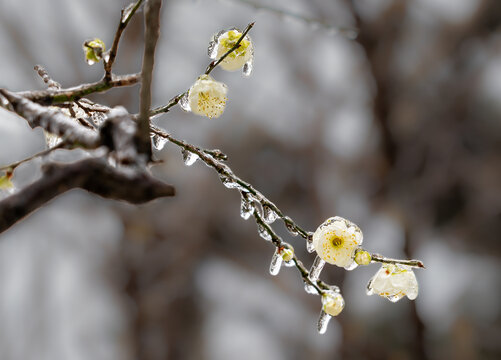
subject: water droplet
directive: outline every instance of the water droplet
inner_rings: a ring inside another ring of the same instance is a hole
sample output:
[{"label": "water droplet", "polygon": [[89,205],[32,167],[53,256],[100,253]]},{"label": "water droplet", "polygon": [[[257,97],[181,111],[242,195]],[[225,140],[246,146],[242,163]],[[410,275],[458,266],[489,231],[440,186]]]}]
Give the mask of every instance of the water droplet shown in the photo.
[{"label": "water droplet", "polygon": [[109,52],[107,52],[105,53],[103,58],[105,62],[109,62],[110,56]]},{"label": "water droplet", "polygon": [[325,261],[323,260],[318,256],[317,255],[310,270],[310,273],[309,278],[313,281],[319,280],[318,279],[323,268],[325,264]]},{"label": "water droplet", "polygon": [[265,240],[267,241],[271,241],[272,239],[272,237],[264,226],[260,224],[258,224],[258,232],[260,236],[261,237]]},{"label": "water droplet", "polygon": [[240,213],[241,217],[245,220],[248,220],[252,215],[254,211],[254,206],[252,202],[253,201],[248,200],[246,197],[242,196],[241,205],[241,209]]},{"label": "water droplet", "polygon": [[247,77],[249,77],[250,76],[253,69],[253,56],[249,59],[250,60],[246,62],[243,67],[243,75]]},{"label": "water droplet", "polygon": [[181,108],[185,111],[187,112],[191,112],[192,111],[191,107],[189,103],[189,91],[188,91],[181,97],[178,103]]},{"label": "water droplet", "polygon": [[269,205],[265,204],[262,205],[263,211],[263,219],[266,223],[270,224],[274,222],[278,217],[278,215]]},{"label": "water droplet", "polygon": [[186,166],[190,166],[194,164],[197,160],[199,157],[198,155],[188,150],[184,149],[182,151],[183,160]]},{"label": "water droplet", "polygon": [[326,313],[322,310],[319,317],[317,325],[317,329],[319,333],[320,334],[324,334],[326,333],[329,322],[331,320],[332,316]]},{"label": "water droplet", "polygon": [[283,260],[278,248],[276,248],[271,261],[269,270],[271,275],[275,276],[279,273]]},{"label": "water droplet", "polygon": [[86,59],[86,61],[88,65],[92,65],[96,63],[97,62],[91,59]]},{"label": "water droplet", "polygon": [[311,232],[309,232],[307,237],[306,248],[309,253],[313,253],[315,250],[315,248],[313,244],[313,233]]},{"label": "water droplet", "polygon": [[168,142],[168,139],[164,137],[162,137],[157,134],[151,134],[151,138],[153,146],[156,150],[162,150],[167,142]]}]

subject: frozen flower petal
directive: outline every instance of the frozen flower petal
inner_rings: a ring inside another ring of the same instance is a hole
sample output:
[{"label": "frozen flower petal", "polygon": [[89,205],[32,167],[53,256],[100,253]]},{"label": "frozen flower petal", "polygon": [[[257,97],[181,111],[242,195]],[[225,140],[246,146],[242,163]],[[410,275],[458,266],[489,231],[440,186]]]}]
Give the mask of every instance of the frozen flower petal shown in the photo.
[{"label": "frozen flower petal", "polygon": [[418,284],[415,275],[409,266],[390,264],[384,264],[369,282],[367,288],[367,295],[377,294],[393,302],[399,301],[402,297],[407,296],[410,300],[414,300],[418,294]]},{"label": "frozen flower petal", "polygon": [[189,90],[186,109],[190,109],[193,113],[211,118],[218,118],[223,113],[227,99],[226,95],[227,93],[227,86],[223,83],[216,81],[208,75],[202,75],[192,86]]},{"label": "frozen flower petal", "polygon": [[354,259],[356,250],[363,241],[363,237],[362,232],[358,226],[351,222],[343,218],[337,216],[328,219],[322,224],[317,229],[313,235],[312,245],[320,258],[329,263],[350,270],[354,269],[357,265]]}]

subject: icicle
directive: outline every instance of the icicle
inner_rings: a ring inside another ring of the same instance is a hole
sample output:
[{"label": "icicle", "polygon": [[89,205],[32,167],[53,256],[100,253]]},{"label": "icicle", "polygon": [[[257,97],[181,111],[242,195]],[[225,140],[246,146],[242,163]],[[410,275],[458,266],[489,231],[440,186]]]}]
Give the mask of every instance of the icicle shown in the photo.
[{"label": "icicle", "polygon": [[184,149],[182,149],[182,152],[183,160],[186,166],[190,166],[194,164],[196,162],[199,157],[198,155],[188,150]]},{"label": "icicle", "polygon": [[325,334],[326,331],[330,320],[331,320],[332,316],[328,314],[322,310],[319,317],[317,325],[317,329],[320,335],[321,334]]},{"label": "icicle", "polygon": [[264,226],[260,224],[258,224],[258,232],[261,237],[265,240],[267,241],[271,241],[272,239],[272,237]]},{"label": "icicle", "polygon": [[265,204],[262,205],[263,211],[263,219],[266,223],[270,224],[274,222],[278,217],[278,215],[269,205]]},{"label": "icicle", "polygon": [[312,266],[310,270],[310,274],[309,276],[312,281],[317,281],[323,268],[325,264],[325,261],[323,260],[318,256],[317,256],[314,261]]},{"label": "icicle", "polygon": [[160,135],[155,134],[151,134],[151,138],[153,146],[156,150],[162,150],[167,142],[169,141],[167,138],[159,136]]},{"label": "icicle", "polygon": [[313,253],[315,250],[315,248],[313,244],[313,233],[311,232],[309,232],[307,237],[306,248],[309,253]]},{"label": "icicle", "polygon": [[253,69],[253,55],[250,60],[245,63],[243,67],[243,75],[247,77],[249,77],[250,76]]},{"label": "icicle", "polygon": [[245,220],[248,220],[252,215],[255,209],[253,204],[252,201],[251,201],[244,196],[242,196],[241,203],[241,208],[240,213],[241,217]]},{"label": "icicle", "polygon": [[189,103],[189,92],[187,91],[180,99],[178,103],[181,108],[185,111],[190,112],[192,111],[191,107]]},{"label": "icicle", "polygon": [[276,248],[271,261],[269,270],[271,275],[275,276],[279,273],[283,260],[282,256],[279,252],[279,248]]}]

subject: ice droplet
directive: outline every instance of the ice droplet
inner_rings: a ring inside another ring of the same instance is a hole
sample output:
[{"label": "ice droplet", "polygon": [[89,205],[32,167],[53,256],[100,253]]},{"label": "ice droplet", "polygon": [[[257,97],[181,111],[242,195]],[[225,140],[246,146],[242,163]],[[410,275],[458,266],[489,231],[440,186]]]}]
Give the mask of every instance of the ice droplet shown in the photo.
[{"label": "ice droplet", "polygon": [[179,105],[184,111],[191,112],[192,110],[189,103],[189,91],[187,91],[180,99],[178,103]]},{"label": "ice droplet", "polygon": [[89,65],[92,65],[96,63],[97,62],[91,59],[86,59],[86,63]]},{"label": "ice droplet", "polygon": [[249,77],[250,76],[253,69],[253,56],[249,59],[250,60],[246,62],[243,67],[243,75],[247,77]]},{"label": "ice droplet", "polygon": [[263,211],[263,219],[266,223],[270,224],[274,222],[278,217],[278,215],[269,205],[265,204],[262,205]]},{"label": "ice droplet", "polygon": [[306,248],[309,253],[311,253],[315,251],[315,248],[313,244],[313,233],[311,232],[309,232],[307,237]]},{"label": "ice droplet", "polygon": [[267,241],[271,241],[272,240],[272,236],[269,234],[267,230],[263,225],[259,224],[258,225],[258,232],[260,236],[261,237],[265,240]]},{"label": "ice droplet", "polygon": [[345,270],[349,270],[350,271],[358,267],[358,265],[354,260],[352,263],[347,266],[344,267]]},{"label": "ice droplet", "polygon": [[292,236],[296,236],[298,235],[298,231],[296,229],[294,224],[292,220],[289,216],[285,216],[283,219],[287,230]]},{"label": "ice droplet", "polygon": [[194,164],[197,160],[199,157],[198,155],[188,150],[184,149],[182,151],[183,160],[186,166],[190,166]]},{"label": "ice droplet", "polygon": [[279,273],[283,260],[278,248],[276,248],[271,261],[269,270],[271,275],[275,276]]},{"label": "ice droplet", "polygon": [[254,211],[254,206],[252,203],[252,201],[250,201],[243,196],[242,195],[241,206],[240,215],[244,220],[248,220],[252,215]]},{"label": "ice droplet", "polygon": [[318,256],[317,255],[310,270],[310,273],[309,278],[313,281],[319,280],[318,279],[323,268],[325,264],[325,261],[323,260]]},{"label": "ice droplet", "polygon": [[162,150],[167,142],[168,142],[168,139],[164,137],[162,137],[157,134],[151,134],[151,138],[153,146],[156,150]]},{"label": "ice droplet", "polygon": [[128,19],[134,7],[135,3],[132,3],[127,6],[127,7],[123,9],[121,21],[123,23],[125,23]]},{"label": "ice droplet", "polygon": [[332,316],[328,314],[322,310],[320,313],[320,314],[317,325],[317,329],[320,335],[321,334],[325,334],[330,320],[331,320]]},{"label": "ice droplet", "polygon": [[217,56],[218,50],[218,35],[214,35],[212,39],[209,43],[208,50],[208,54],[210,58],[211,59],[215,60]]},{"label": "ice droplet", "polygon": [[307,283],[305,283],[304,288],[305,292],[309,294],[316,295],[318,295],[318,293],[317,289],[313,286]]}]

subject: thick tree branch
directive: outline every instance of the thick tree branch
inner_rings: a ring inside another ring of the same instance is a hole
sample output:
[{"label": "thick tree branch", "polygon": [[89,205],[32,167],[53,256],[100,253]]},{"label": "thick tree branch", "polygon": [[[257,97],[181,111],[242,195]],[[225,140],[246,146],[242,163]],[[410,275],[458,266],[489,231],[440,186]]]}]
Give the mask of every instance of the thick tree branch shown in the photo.
[{"label": "thick tree branch", "polygon": [[67,116],[60,111],[42,106],[4,89],[0,89],[0,95],[6,99],[12,110],[25,119],[32,128],[41,127],[47,131],[64,139],[69,143],[78,146],[83,146],[87,148],[94,148],[100,145],[100,138],[98,133],[82,126],[73,119]]},{"label": "thick tree branch", "polygon": [[137,143],[138,151],[148,155],[148,159],[151,158],[150,122],[149,117],[149,111],[151,104],[151,88],[154,63],[155,50],[160,30],[160,16],[161,0],[147,0],[145,7],[145,43],[141,75],[140,104],[140,108],[138,120],[138,139]]},{"label": "thick tree branch", "polygon": [[80,188],[108,199],[121,200],[135,204],[144,203],[160,197],[173,196],[175,192],[173,187],[158,180],[146,173],[127,168],[112,168],[105,159],[91,158],[68,164],[59,164],[53,163],[42,166],[43,174],[41,178],[20,191],[0,201],[0,233],[6,230],[18,221],[62,193],[75,188]]}]

